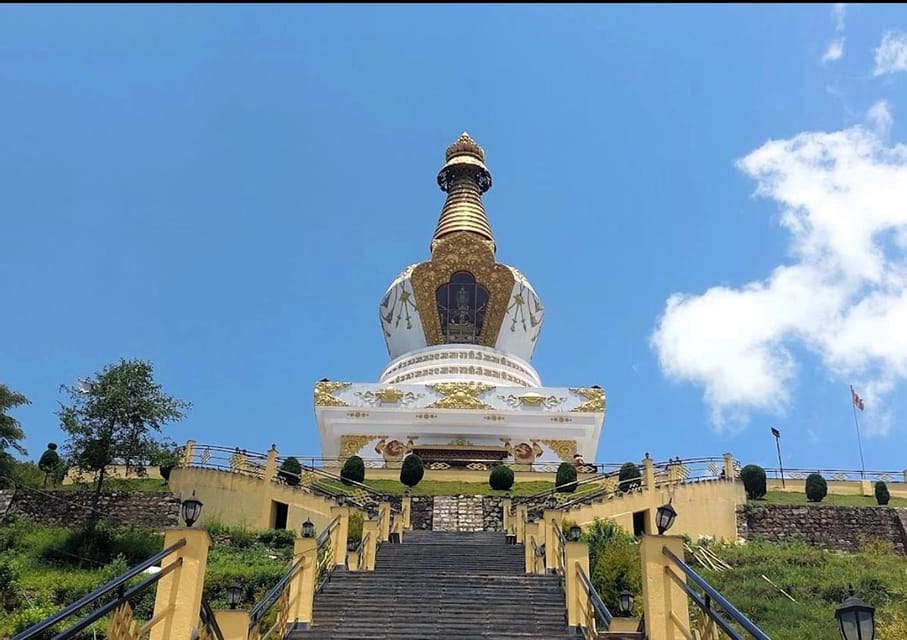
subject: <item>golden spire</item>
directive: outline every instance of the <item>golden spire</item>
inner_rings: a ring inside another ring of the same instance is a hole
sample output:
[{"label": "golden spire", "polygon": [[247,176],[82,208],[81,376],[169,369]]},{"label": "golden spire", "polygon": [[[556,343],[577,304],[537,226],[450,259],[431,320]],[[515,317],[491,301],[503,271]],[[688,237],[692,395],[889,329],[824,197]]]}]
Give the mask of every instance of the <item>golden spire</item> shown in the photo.
[{"label": "golden spire", "polygon": [[439,173],[437,179],[439,186],[447,195],[432,241],[432,250],[439,239],[456,232],[467,231],[476,234],[494,244],[494,238],[486,216],[481,197],[492,185],[491,175],[484,163],[484,150],[465,132],[446,151],[446,163]]}]

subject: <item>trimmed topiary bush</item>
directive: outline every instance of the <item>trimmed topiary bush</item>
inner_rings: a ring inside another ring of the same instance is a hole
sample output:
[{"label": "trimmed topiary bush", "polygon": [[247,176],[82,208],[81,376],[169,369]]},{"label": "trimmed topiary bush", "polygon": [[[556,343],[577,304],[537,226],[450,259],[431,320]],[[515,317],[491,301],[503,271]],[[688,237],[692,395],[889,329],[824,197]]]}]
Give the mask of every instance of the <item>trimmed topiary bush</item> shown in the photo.
[{"label": "trimmed topiary bush", "polygon": [[806,477],[805,492],[808,500],[812,502],[821,502],[823,498],[827,495],[827,481],[818,473],[813,473]]},{"label": "trimmed topiary bush", "polygon": [[354,455],[346,460],[340,474],[342,480],[346,485],[350,485],[354,482],[361,483],[365,480],[365,468],[364,463],[361,457]]},{"label": "trimmed topiary bush", "polygon": [[410,454],[404,458],[401,469],[400,478],[401,483],[410,488],[414,487],[420,482],[424,475],[424,467],[421,458],[415,454]]},{"label": "trimmed topiary bush", "polygon": [[489,484],[492,489],[497,490],[510,490],[514,483],[514,473],[512,469],[505,465],[498,465],[492,468],[489,478]]},{"label": "trimmed topiary bush", "polygon": [[300,462],[296,458],[291,456],[285,459],[282,463],[278,471],[278,475],[287,485],[294,486],[299,485],[301,479],[302,469]]},{"label": "trimmed topiary bush", "polygon": [[890,499],[890,495],[889,491],[885,482],[881,481],[877,481],[874,488],[875,492],[875,496],[878,504],[883,506],[888,504]]},{"label": "trimmed topiary bush", "polygon": [[570,463],[564,462],[559,465],[557,470],[555,486],[557,492],[572,493],[577,487],[577,472],[575,466]]},{"label": "trimmed topiary bush", "polygon": [[619,482],[618,487],[620,491],[627,492],[639,488],[641,485],[642,474],[638,466],[632,462],[626,462],[621,467],[619,473]]},{"label": "trimmed topiary bush", "polygon": [[766,493],[766,475],[764,469],[759,465],[747,465],[741,470],[740,475],[743,482],[748,499],[758,499],[764,497]]}]

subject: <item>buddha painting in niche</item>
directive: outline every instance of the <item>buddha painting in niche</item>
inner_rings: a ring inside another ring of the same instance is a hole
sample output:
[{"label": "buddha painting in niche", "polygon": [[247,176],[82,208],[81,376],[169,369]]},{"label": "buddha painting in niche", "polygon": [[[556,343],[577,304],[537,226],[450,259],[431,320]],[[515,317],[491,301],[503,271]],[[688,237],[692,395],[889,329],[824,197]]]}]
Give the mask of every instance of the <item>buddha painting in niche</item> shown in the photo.
[{"label": "buddha painting in niche", "polygon": [[533,440],[531,444],[523,442],[513,447],[509,441],[505,441],[505,450],[513,457],[515,462],[519,464],[533,464],[537,458],[543,454],[543,450],[537,442]]},{"label": "buddha painting in niche", "polygon": [[477,284],[473,275],[465,271],[453,273],[449,282],[440,286],[436,293],[436,298],[442,332],[447,343],[473,344],[477,343],[482,330],[488,299],[488,290]]},{"label": "buddha painting in niche", "polygon": [[411,438],[405,446],[400,440],[393,439],[388,441],[386,438],[382,438],[375,446],[375,451],[383,456],[386,463],[397,463],[402,461],[406,454],[412,451],[414,444]]}]

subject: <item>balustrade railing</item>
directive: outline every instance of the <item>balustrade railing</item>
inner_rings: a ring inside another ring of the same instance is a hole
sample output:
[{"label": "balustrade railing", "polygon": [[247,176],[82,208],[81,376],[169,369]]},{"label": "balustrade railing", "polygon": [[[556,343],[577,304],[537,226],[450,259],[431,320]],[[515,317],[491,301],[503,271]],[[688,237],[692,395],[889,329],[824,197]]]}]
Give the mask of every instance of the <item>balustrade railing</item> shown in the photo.
[{"label": "balustrade railing", "polygon": [[585,640],[596,640],[598,636],[598,628],[600,620],[604,630],[609,630],[613,617],[610,611],[579,564],[577,562],[575,569],[578,583],[583,595],[580,599],[580,614],[583,621],[581,628]]},{"label": "balustrade railing", "polygon": [[214,613],[206,597],[203,596],[201,600],[201,608],[200,615],[201,627],[199,631],[199,637],[202,638],[206,637],[210,639],[219,640],[225,640],[223,633],[219,626]]},{"label": "balustrade railing", "polygon": [[[782,477],[786,480],[804,480],[812,473],[820,473],[826,481],[847,481],[854,482],[865,480],[872,482],[882,481],[886,483],[905,482],[905,471],[850,470],[811,468],[784,468]],[[766,476],[773,479],[782,479],[780,468],[765,468]]]},{"label": "balustrade railing", "polygon": [[316,574],[316,592],[320,592],[324,584],[328,582],[336,566],[335,562],[334,533],[340,523],[340,517],[335,517],[316,539],[318,563]]},{"label": "balustrade railing", "polygon": [[[701,637],[710,638],[714,636],[715,625],[732,640],[744,640],[749,636],[756,640],[771,640],[768,636],[728,601],[713,587],[667,547],[663,547],[663,554],[671,560],[674,567],[678,569],[702,591],[698,592],[685,581],[669,566],[666,570],[667,575],[679,585],[702,612],[700,632]],[[729,621],[714,608],[716,603],[730,619]],[[742,632],[733,626],[732,622],[737,624],[748,636],[742,635]]]},{"label": "balustrade railing", "polygon": [[[155,616],[150,620],[141,625],[133,616],[132,602],[164,577],[182,566],[181,558],[129,588],[129,582],[174,553],[186,545],[186,540],[183,538],[76,601],[52,616],[15,635],[11,640],[36,640],[55,630],[54,640],[66,640],[74,637],[91,625],[109,614],[108,627],[128,630],[137,635],[133,637],[143,637],[151,628],[163,618],[163,614]],[[57,630],[58,626],[66,620],[74,617],[89,606],[95,607],[88,615],[61,631]]]},{"label": "balustrade railing", "polygon": [[551,524],[555,535],[554,541],[556,541],[555,558],[556,565],[553,568],[557,574],[563,577],[566,575],[566,549],[567,539],[557,522],[554,519]]},{"label": "balustrade railing", "polygon": [[[289,630],[289,617],[291,605],[290,598],[291,584],[302,569],[306,558],[302,557],[293,562],[289,569],[280,579],[249,612],[248,640],[267,640],[271,638],[278,640],[284,640]],[[272,613],[277,605],[276,612]]]}]

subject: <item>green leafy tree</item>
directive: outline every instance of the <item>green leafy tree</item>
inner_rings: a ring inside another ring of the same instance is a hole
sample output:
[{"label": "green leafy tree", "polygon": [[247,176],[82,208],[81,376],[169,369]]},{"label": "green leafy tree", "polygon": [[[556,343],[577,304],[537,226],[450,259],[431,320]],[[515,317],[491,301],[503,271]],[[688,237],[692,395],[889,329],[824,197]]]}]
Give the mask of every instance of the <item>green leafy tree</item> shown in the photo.
[{"label": "green leafy tree", "polygon": [[424,467],[421,458],[415,454],[410,454],[404,458],[401,468],[400,479],[401,483],[410,488],[414,487],[420,482],[424,475]]},{"label": "green leafy tree", "polygon": [[890,500],[890,493],[885,482],[881,481],[876,481],[874,488],[875,496],[877,500],[877,504],[883,506],[888,504]]},{"label": "green leafy tree", "polygon": [[161,448],[156,436],[165,424],[182,419],[191,405],[167,395],[153,377],[153,366],[150,362],[124,359],[117,363],[107,366],[91,379],[80,381],[74,388],[62,384],[62,388],[69,396],[69,404],[62,403],[58,414],[63,430],[68,434],[67,453],[72,464],[85,471],[95,473],[95,507],[99,499],[107,468],[120,460],[128,470],[143,471],[146,463]]},{"label": "green leafy tree", "polygon": [[514,483],[514,471],[509,467],[502,464],[492,468],[489,478],[489,484],[492,489],[499,490],[507,490],[511,489]]},{"label": "green leafy tree", "polygon": [[302,472],[302,466],[297,458],[290,456],[283,461],[280,466],[278,471],[278,475],[288,486],[297,486],[300,484]]},{"label": "green leafy tree", "polygon": [[39,469],[44,473],[44,486],[46,486],[48,476],[52,476],[54,487],[57,483],[57,471],[62,461],[57,451],[58,447],[57,443],[49,442],[47,448],[40,458],[38,464]]},{"label": "green leafy tree", "polygon": [[585,527],[580,541],[588,543],[591,580],[597,591],[611,611],[616,613],[619,609],[619,593],[625,589],[635,594],[641,593],[641,567],[638,548],[634,537],[611,520],[602,520],[596,518],[591,525]]},{"label": "green leafy tree", "polygon": [[361,457],[355,455],[348,458],[345,462],[341,470],[340,476],[344,484],[350,485],[354,482],[361,483],[365,480],[365,467],[364,462]]},{"label": "green leafy tree", "polygon": [[556,474],[555,488],[557,492],[567,493],[571,493],[577,489],[577,472],[575,466],[570,463],[564,462],[559,465]]},{"label": "green leafy tree", "polygon": [[183,448],[168,438],[165,438],[155,446],[155,450],[152,454],[149,459],[150,464],[158,467],[160,475],[165,482],[169,482],[170,473],[175,468],[179,467],[182,461]]},{"label": "green leafy tree", "polygon": [[743,482],[748,499],[758,499],[764,497],[767,489],[766,476],[764,469],[759,465],[747,465],[741,470],[740,475]]},{"label": "green leafy tree", "polygon": [[25,448],[21,446],[20,442],[25,436],[20,424],[15,418],[8,414],[10,410],[20,406],[30,404],[29,400],[22,394],[11,390],[5,384],[0,384],[0,487],[5,486],[11,481],[7,478],[13,477],[14,459],[6,449],[12,449],[22,455],[27,455]]},{"label": "green leafy tree", "polygon": [[626,462],[621,467],[619,471],[619,489],[623,492],[628,492],[641,487],[641,482],[642,474],[638,466],[632,462]]},{"label": "green leafy tree", "polygon": [[805,492],[809,501],[816,502],[821,502],[827,494],[827,481],[818,473],[812,473],[807,476],[805,484]]}]

